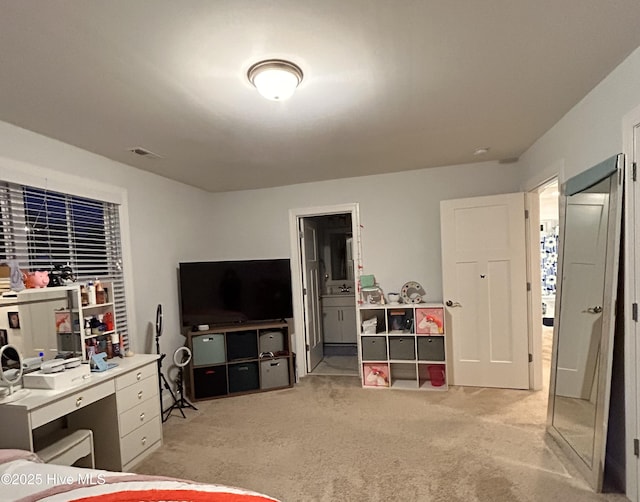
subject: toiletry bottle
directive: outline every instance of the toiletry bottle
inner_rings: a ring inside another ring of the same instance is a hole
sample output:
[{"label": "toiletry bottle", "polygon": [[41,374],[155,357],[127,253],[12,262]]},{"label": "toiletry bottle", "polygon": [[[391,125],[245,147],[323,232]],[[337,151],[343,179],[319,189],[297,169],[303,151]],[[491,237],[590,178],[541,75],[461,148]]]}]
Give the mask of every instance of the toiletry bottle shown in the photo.
[{"label": "toiletry bottle", "polygon": [[95,280],[95,287],[96,303],[99,304],[104,304],[106,301],[106,295],[103,287],[99,280]]},{"label": "toiletry bottle", "polygon": [[91,335],[91,322],[89,318],[85,318],[84,323],[84,332],[85,336],[87,336]]},{"label": "toiletry bottle", "polygon": [[80,291],[81,293],[81,302],[82,306],[87,306],[89,302],[88,295],[88,293],[85,285],[81,285]]},{"label": "toiletry bottle", "polygon": [[98,317],[99,324],[98,329],[99,327],[99,332],[103,332],[107,330],[106,325],[104,321],[104,314],[99,314]]},{"label": "toiletry bottle", "polygon": [[106,328],[106,331],[113,331],[114,329],[113,314],[110,312],[106,312],[104,315],[103,320],[105,324]]},{"label": "toiletry bottle", "polygon": [[113,353],[113,357],[122,357],[122,355],[120,349],[120,344],[119,337],[117,333],[113,333],[111,336],[112,349]]},{"label": "toiletry bottle", "polygon": [[93,282],[94,281],[89,281],[87,285],[88,301],[89,305],[95,305],[96,303],[96,293],[95,286]]},{"label": "toiletry bottle", "polygon": [[92,339],[86,341],[86,347],[87,359],[90,361],[95,352],[94,340]]},{"label": "toiletry bottle", "polygon": [[107,338],[106,345],[107,359],[109,359],[113,358],[113,347],[111,337]]}]

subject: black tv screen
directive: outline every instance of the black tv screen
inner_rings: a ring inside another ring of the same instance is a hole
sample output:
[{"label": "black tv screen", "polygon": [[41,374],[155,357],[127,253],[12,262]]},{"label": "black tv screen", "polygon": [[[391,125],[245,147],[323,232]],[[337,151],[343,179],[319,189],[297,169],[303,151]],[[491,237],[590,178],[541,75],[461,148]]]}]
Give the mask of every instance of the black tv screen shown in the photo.
[{"label": "black tv screen", "polygon": [[272,259],[266,260],[226,261],[210,262],[187,262],[179,264],[179,273],[182,326],[208,325],[285,319],[293,316],[292,309],[290,259]]}]

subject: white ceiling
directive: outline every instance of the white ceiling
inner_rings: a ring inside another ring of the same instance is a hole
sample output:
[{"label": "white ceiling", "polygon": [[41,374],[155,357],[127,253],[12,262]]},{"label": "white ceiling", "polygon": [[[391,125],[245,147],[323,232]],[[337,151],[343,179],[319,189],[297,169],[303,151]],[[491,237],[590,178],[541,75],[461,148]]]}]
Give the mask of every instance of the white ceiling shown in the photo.
[{"label": "white ceiling", "polygon": [[[311,181],[518,157],[640,44],[640,0],[327,0],[321,1],[287,0],[4,0],[0,6],[0,119],[134,166],[214,192],[285,185]],[[289,59],[302,67],[305,77],[296,94],[287,102],[270,102],[259,96],[247,81],[245,72],[255,61],[275,57]],[[138,158],[127,149],[140,146],[160,155],[161,159]],[[491,147],[487,155],[473,156],[476,147]]]}]

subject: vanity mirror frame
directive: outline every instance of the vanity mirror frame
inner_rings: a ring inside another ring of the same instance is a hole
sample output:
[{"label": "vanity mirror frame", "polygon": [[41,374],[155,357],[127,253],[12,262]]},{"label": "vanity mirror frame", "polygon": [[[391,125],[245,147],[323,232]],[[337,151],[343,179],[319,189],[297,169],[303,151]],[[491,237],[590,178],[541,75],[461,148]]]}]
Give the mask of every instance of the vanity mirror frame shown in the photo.
[{"label": "vanity mirror frame", "polygon": [[[25,289],[7,296],[0,297],[0,310],[5,311],[9,309],[19,312],[20,318],[20,327],[16,329],[8,328],[10,332],[9,340],[24,358],[37,357],[40,352],[46,360],[53,358],[61,350],[59,336],[56,330],[55,321],[55,312],[61,308],[71,312],[73,308],[77,285],[41,288]],[[0,314],[6,317],[4,313]]]},{"label": "vanity mirror frame", "polygon": [[[558,264],[558,279],[554,326],[547,420],[547,432],[554,439],[571,462],[597,492],[602,491],[605,460],[613,360],[613,345],[616,323],[616,304],[622,223],[622,214],[624,155],[619,153],[566,181],[562,186],[560,201],[560,240]],[[593,433],[592,456],[590,464],[578,452],[574,445],[554,424],[554,413],[556,409],[556,385],[559,342],[562,336],[563,277],[566,273],[564,266],[568,197],[586,190],[611,177],[609,197],[603,295],[601,334],[596,366],[597,370],[594,429]]]}]

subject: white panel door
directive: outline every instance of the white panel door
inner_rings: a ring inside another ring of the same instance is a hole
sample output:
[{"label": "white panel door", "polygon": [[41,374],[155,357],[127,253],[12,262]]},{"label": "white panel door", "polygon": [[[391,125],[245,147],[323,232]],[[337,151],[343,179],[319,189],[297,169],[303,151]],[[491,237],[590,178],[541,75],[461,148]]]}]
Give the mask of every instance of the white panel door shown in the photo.
[{"label": "white panel door", "polygon": [[452,354],[451,383],[457,385],[525,389],[529,388],[525,221],[524,193],[516,193],[493,196],[441,201],[442,260],[443,264],[443,293],[450,324]]},{"label": "white panel door", "polygon": [[302,243],[301,247],[303,264],[303,282],[305,306],[305,319],[307,354],[307,371],[311,372],[324,357],[324,342],[320,316],[319,299],[319,267],[318,244],[318,234],[315,222],[305,218],[301,224]]}]

